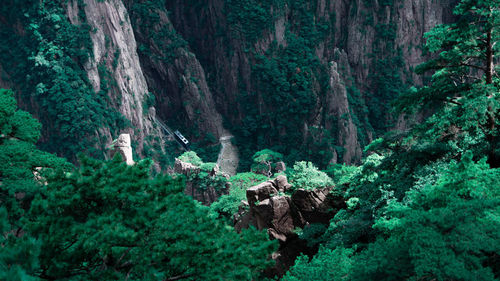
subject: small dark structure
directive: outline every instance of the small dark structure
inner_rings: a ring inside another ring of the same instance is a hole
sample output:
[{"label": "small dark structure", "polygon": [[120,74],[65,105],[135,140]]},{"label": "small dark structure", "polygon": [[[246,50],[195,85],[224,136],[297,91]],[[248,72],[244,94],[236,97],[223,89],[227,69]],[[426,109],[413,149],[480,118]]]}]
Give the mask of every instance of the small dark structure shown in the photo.
[{"label": "small dark structure", "polygon": [[177,129],[174,133],[174,136],[178,143],[183,146],[185,150],[189,150],[189,142]]}]

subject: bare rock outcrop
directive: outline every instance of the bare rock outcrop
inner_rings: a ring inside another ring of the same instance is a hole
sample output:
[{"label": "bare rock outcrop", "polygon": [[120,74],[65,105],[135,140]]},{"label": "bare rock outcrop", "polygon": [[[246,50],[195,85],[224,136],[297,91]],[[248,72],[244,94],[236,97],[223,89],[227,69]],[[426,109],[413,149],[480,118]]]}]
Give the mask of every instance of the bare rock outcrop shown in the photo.
[{"label": "bare rock outcrop", "polygon": [[345,206],[345,204],[342,197],[333,195],[332,193],[333,187],[329,187],[325,188],[312,190],[299,189],[295,191],[291,197],[291,199],[294,205],[300,212],[304,220],[308,223],[319,223],[328,224],[330,220],[339,210]]},{"label": "bare rock outcrop", "polygon": [[289,184],[286,176],[284,175],[280,175],[276,177],[274,181],[274,185],[280,193],[281,192],[285,192],[287,191],[291,188],[291,184]]},{"label": "bare rock outcrop", "polygon": [[294,227],[294,217],[291,205],[290,197],[286,196],[273,196],[272,198],[266,199],[251,207],[255,215],[258,229],[267,229],[269,235],[272,239],[276,239],[285,242],[289,236],[293,233]]},{"label": "bare rock outcrop", "polygon": [[[341,197],[332,193],[333,187],[329,187],[312,190],[299,189],[293,192],[292,196],[282,194],[289,190],[291,186],[284,175],[279,175],[276,179],[267,181],[247,189],[246,193],[248,204],[248,215],[254,217],[254,226],[260,229],[268,229],[271,238],[278,239],[283,242],[287,240],[288,236],[293,236],[293,230],[298,227],[303,227],[308,224],[313,223],[328,223],[340,208],[344,208],[345,204]],[[240,220],[247,215],[240,212],[235,218],[235,223],[237,231],[249,226]],[[251,219],[244,219],[249,222]]]},{"label": "bare rock outcrop", "polygon": [[[90,35],[92,42],[92,57],[84,67],[91,85],[96,93],[101,90],[101,83],[103,79],[111,79],[103,76],[109,75],[114,82],[107,93],[113,105],[132,125],[128,132],[137,145],[137,153],[141,156],[145,139],[149,135],[162,137],[162,133],[154,127],[153,122],[148,114],[148,108],[142,108],[148,98],[149,90],[139,60],[136,41],[127,10],[121,0],[109,0],[105,1],[93,0],[84,0],[80,2],[72,0],[67,2],[67,12],[69,20],[74,24],[79,24],[78,12],[83,9],[87,23],[91,29]],[[100,136],[110,139],[111,135],[108,129],[101,129]]]},{"label": "bare rock outcrop", "polygon": [[176,158],[175,160],[174,169],[174,173],[181,174],[186,175],[184,176],[189,176],[193,174],[197,174],[200,172],[200,168],[199,167],[187,162],[184,162]]},{"label": "bare rock outcrop", "polygon": [[250,188],[246,190],[246,194],[248,202],[250,205],[254,205],[259,202],[270,198],[273,196],[278,194],[278,193],[277,189],[276,189],[273,181],[267,181],[255,186]]},{"label": "bare rock outcrop", "polygon": [[[346,163],[351,163],[361,158],[361,147],[358,139],[357,128],[353,121],[347,92],[347,85],[345,77],[350,77],[349,66],[346,53],[337,49],[337,61],[331,61],[329,64],[329,88],[327,92],[327,100],[326,111],[329,116],[336,116],[336,124],[329,122],[325,123],[328,130],[332,130],[332,128],[337,128],[338,141],[340,146],[344,147],[344,151],[342,161]],[[333,163],[337,163],[337,154],[334,150],[334,156]],[[340,73],[339,66],[344,70],[344,73]]]},{"label": "bare rock outcrop", "polygon": [[120,153],[122,157],[122,158],[127,164],[128,165],[132,165],[135,163],[133,159],[133,156],[131,144],[131,139],[129,134],[120,134],[118,138],[112,142],[113,154]]},{"label": "bare rock outcrop", "polygon": [[319,223],[328,224],[330,220],[340,209],[346,207],[342,197],[333,193],[333,187],[324,188],[313,190],[298,189],[291,196],[282,194],[291,188],[285,175],[280,175],[276,179],[267,181],[248,189],[246,193],[248,202],[242,202],[238,212],[234,217],[235,229],[238,231],[251,225],[259,229],[266,229],[270,238],[278,240],[280,244],[279,250],[272,256],[276,262],[276,266],[269,270],[270,277],[275,274],[282,275],[294,262],[296,257],[301,253],[310,251],[314,253],[314,249],[308,248],[307,243],[299,238],[295,231],[298,228],[303,228],[312,223]]},{"label": "bare rock outcrop", "polygon": [[213,181],[213,185],[210,184],[210,179],[214,179],[217,177],[222,177],[226,178],[228,177],[219,171],[219,167],[215,165],[212,170],[208,172],[206,176],[209,178],[208,185],[206,180],[200,178],[199,175],[203,171],[199,167],[190,163],[184,162],[176,158],[174,166],[174,173],[186,176],[186,185],[184,193],[189,196],[205,205],[209,205],[217,200],[221,195],[227,194],[229,187],[228,182],[223,186],[217,185],[217,181]]}]

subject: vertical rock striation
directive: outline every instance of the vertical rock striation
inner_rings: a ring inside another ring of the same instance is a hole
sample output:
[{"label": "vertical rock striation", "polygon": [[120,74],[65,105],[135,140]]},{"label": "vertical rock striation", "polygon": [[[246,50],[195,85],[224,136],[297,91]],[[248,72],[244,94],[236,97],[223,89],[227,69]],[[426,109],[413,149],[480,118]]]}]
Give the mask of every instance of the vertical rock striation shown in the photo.
[{"label": "vertical rock striation", "polygon": [[[422,78],[413,73],[413,68],[425,59],[423,34],[437,24],[450,21],[452,17],[450,8],[456,0],[433,1],[429,0],[415,1],[390,0],[378,1],[357,0],[349,1],[318,0],[246,1],[224,0],[191,1],[177,0],[166,1],[154,0],[68,0],[62,6],[52,3],[49,10],[34,1],[29,16],[57,30],[61,7],[65,10],[67,18],[81,30],[89,26],[91,57],[87,63],[78,53],[78,48],[88,49],[64,37],[58,38],[43,25],[41,37],[26,18],[15,23],[4,8],[0,18],[22,43],[26,32],[39,41],[34,49],[26,51],[28,67],[12,71],[13,65],[0,60],[0,86],[11,86],[23,95],[21,105],[25,104],[44,124],[43,142],[52,141],[46,135],[58,135],[58,131],[74,129],[67,119],[81,119],[75,130],[86,129],[86,120],[101,120],[91,114],[68,114],[90,101],[111,104],[101,107],[117,109],[128,121],[122,133],[130,133],[138,155],[150,155],[144,152],[152,147],[163,151],[162,133],[154,126],[157,117],[174,129],[178,129],[195,144],[195,149],[210,147],[215,150],[221,139],[234,135],[243,162],[256,151],[265,148],[276,149],[287,157],[286,161],[309,159],[323,167],[331,163],[356,163],[362,156],[362,147],[391,128],[404,129],[407,125],[402,119],[389,113],[390,102],[409,85],[423,83]],[[43,86],[52,85],[42,70],[57,73],[53,65],[70,65],[69,61],[74,61],[71,71],[61,73],[74,75],[83,68],[85,77],[76,86],[59,79],[53,89],[71,93],[77,86],[83,98],[77,95],[70,103],[51,107],[53,93]],[[99,124],[79,135],[86,134],[90,142],[107,143],[120,132],[112,132],[113,122]],[[23,79],[22,75],[9,82],[9,76],[29,72],[29,66],[43,74],[29,82],[30,87],[17,87]],[[17,1],[8,0],[4,7],[25,7]],[[88,83],[99,98],[93,99],[85,96],[89,91]],[[76,45],[67,50],[62,46],[69,41]],[[65,55],[66,63],[62,64],[57,52]],[[60,125],[51,126],[51,121],[58,118]],[[49,22],[44,17],[55,11]],[[59,44],[54,50],[47,48],[51,44]],[[110,100],[102,101],[100,96],[107,96]],[[31,44],[24,42],[29,50]]]},{"label": "vertical rock striation", "polygon": [[[148,108],[142,108],[149,94],[148,87],[137,54],[137,46],[127,10],[121,0],[98,1],[94,0],[83,0],[83,7],[87,22],[91,29],[90,36],[92,40],[92,57],[85,66],[90,81],[95,92],[100,92],[103,79],[112,80],[106,82],[111,84],[108,94],[114,107],[131,123],[131,128],[126,130],[132,137],[137,146],[137,152],[141,154],[146,136],[151,134],[161,135],[159,131],[154,129],[152,120],[153,116],[148,116]],[[77,0],[68,1],[68,17],[74,24],[78,24],[78,13],[79,9]]]},{"label": "vertical rock striation", "polygon": [[[252,18],[236,7],[234,1],[212,0],[202,4],[193,5],[188,1],[175,0],[167,2],[173,24],[177,32],[189,41],[189,45],[210,77],[211,87],[218,110],[236,127],[241,125],[247,114],[245,106],[239,98],[243,94],[251,93],[255,95],[253,107],[262,115],[271,113],[276,107],[263,105],[263,95],[269,94],[260,91],[256,65],[263,56],[269,60],[279,55],[275,48],[287,49],[294,35],[309,40],[301,30],[306,25],[301,21],[299,8],[310,11],[311,21],[315,21],[316,29],[321,29],[320,39],[315,42],[312,53],[321,63],[319,74],[312,79],[312,90],[318,98],[315,106],[300,128],[303,143],[309,138],[316,138],[314,131],[327,129],[319,137],[326,139],[328,150],[333,151],[330,162],[352,163],[360,160],[362,147],[374,137],[395,126],[395,117],[388,113],[389,104],[399,91],[404,90],[406,83],[422,83],[422,79],[412,72],[413,68],[426,58],[422,52],[424,43],[423,34],[437,24],[448,21],[451,16],[450,7],[453,1],[361,1],[339,1],[319,0],[307,2],[299,1],[282,1],[269,6],[266,1],[257,3],[253,11],[257,14],[266,12],[265,19],[271,19],[271,24],[254,25]],[[282,141],[275,138],[268,142],[268,146],[279,145]],[[276,125],[269,122],[272,129],[279,129]],[[256,38],[248,39],[249,32]],[[329,140],[324,136],[331,134]],[[245,5],[254,2],[248,0]]]}]

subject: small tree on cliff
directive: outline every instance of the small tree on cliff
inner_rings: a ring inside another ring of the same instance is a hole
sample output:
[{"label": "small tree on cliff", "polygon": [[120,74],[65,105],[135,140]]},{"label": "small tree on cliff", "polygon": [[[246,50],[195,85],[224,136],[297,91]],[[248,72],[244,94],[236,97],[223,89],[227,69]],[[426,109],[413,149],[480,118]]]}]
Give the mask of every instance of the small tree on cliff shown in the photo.
[{"label": "small tree on cliff", "polygon": [[500,92],[500,79],[498,75],[498,66],[500,51],[498,43],[500,39],[500,0],[462,0],[453,10],[458,19],[456,23],[439,25],[426,34],[428,51],[437,53],[436,57],[417,67],[416,71],[421,74],[433,71],[430,85],[417,89],[413,89],[398,100],[395,107],[404,112],[410,112],[416,109],[428,109],[435,110],[436,114],[429,118],[425,129],[428,135],[439,141],[454,141],[465,150],[473,146],[489,154],[489,162],[496,165],[500,164],[498,156],[498,123]]},{"label": "small tree on cliff", "polygon": [[283,159],[283,155],[282,154],[269,149],[264,149],[255,153],[252,158],[254,163],[252,166],[252,171],[256,171],[262,173],[268,177],[272,177],[272,172],[273,166],[277,162],[282,160]]}]

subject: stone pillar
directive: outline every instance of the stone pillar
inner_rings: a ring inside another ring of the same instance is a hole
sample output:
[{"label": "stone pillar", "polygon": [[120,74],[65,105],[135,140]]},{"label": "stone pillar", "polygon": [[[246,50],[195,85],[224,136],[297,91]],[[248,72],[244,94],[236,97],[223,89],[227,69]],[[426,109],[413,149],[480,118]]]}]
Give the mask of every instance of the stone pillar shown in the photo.
[{"label": "stone pillar", "polygon": [[133,157],[131,143],[131,139],[130,134],[120,134],[118,138],[119,139],[117,139],[113,141],[113,145],[115,153],[119,152],[121,155],[123,159],[127,164],[127,165],[131,165],[135,164]]}]

